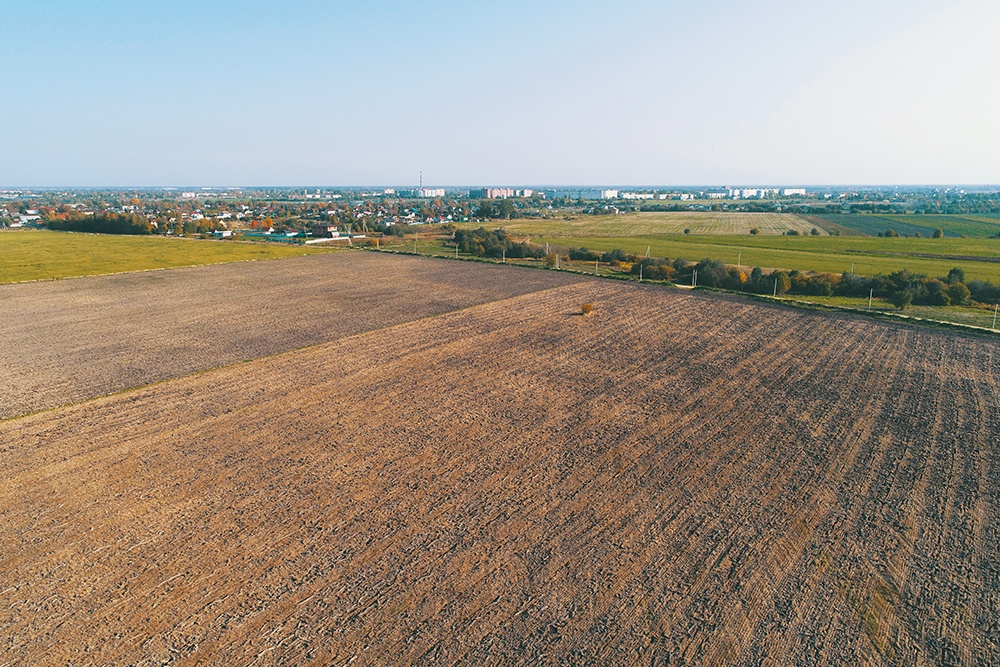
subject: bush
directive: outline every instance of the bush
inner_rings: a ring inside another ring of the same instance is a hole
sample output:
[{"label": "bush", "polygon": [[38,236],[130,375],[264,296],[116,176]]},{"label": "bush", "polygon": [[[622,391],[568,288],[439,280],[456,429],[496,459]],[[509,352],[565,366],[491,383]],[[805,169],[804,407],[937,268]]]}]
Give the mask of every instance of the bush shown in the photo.
[{"label": "bush", "polygon": [[702,286],[711,287],[721,287],[725,285],[729,274],[723,262],[716,260],[706,258],[698,262],[695,269],[698,273],[697,283]]},{"label": "bush", "polygon": [[586,316],[591,314],[593,310],[593,305],[590,303],[582,303],[581,306],[581,311],[582,315]]},{"label": "bush", "polygon": [[772,290],[776,291],[777,294],[784,294],[790,291],[791,287],[791,279],[789,274],[783,271],[774,271],[769,277],[772,283]]},{"label": "bush", "polygon": [[676,270],[664,259],[645,258],[633,264],[630,270],[630,274],[636,276],[640,276],[644,279],[653,280],[672,281],[676,275]]},{"label": "bush", "polygon": [[601,261],[606,263],[619,262],[627,261],[628,256],[625,251],[619,248],[617,248],[609,252],[604,253],[601,257]]},{"label": "bush", "polygon": [[599,253],[591,251],[583,247],[579,248],[571,248],[568,253],[569,259],[577,261],[596,261],[601,259],[602,255]]},{"label": "bush", "polygon": [[798,274],[791,277],[791,292],[807,295],[818,296],[828,296],[832,295],[839,279],[834,274],[819,274],[806,276],[802,274]]},{"label": "bush", "polygon": [[510,258],[519,258],[532,257],[539,258],[543,256],[541,249],[534,249],[526,243],[515,243],[510,240],[503,229],[488,231],[481,227],[474,230],[457,230],[454,237],[456,243],[461,251],[480,257],[500,258],[505,255]]},{"label": "bush", "polygon": [[969,305],[971,301],[971,293],[968,287],[961,282],[957,282],[948,286],[947,291],[949,297],[952,303],[958,305]]},{"label": "bush", "polygon": [[913,300],[913,293],[908,290],[899,290],[894,292],[890,296],[890,302],[902,311],[909,307]]}]

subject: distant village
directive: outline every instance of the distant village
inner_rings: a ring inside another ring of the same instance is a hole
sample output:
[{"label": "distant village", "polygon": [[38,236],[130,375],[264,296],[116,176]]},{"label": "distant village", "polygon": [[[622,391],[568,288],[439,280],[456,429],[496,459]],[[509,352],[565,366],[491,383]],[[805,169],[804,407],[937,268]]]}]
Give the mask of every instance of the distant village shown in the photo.
[{"label": "distant village", "polygon": [[501,186],[475,188],[423,187],[411,188],[229,188],[105,190],[101,189],[50,190],[0,189],[0,228],[43,226],[72,229],[72,223],[93,216],[114,216],[143,231],[125,233],[182,234],[212,234],[225,239],[235,232],[248,236],[279,237],[355,238],[364,233],[392,233],[394,227],[459,222],[478,222],[527,217],[544,219],[576,215],[613,215],[665,211],[726,211],[822,214],[907,213],[913,214],[1000,213],[1000,194],[991,189],[935,188],[849,188],[757,187],[649,188],[534,188]]}]

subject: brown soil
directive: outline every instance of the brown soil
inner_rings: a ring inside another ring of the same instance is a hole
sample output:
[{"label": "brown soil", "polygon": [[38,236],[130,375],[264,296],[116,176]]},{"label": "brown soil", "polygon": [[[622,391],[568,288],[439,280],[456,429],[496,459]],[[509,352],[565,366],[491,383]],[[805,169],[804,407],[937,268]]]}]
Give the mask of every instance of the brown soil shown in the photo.
[{"label": "brown soil", "polygon": [[[629,284],[585,282],[494,302],[0,424],[0,664],[210,665],[559,664],[679,665],[992,664],[1000,657],[1000,513],[1000,391],[993,375],[999,348],[988,339]],[[577,316],[582,302],[596,304],[591,317]],[[442,273],[466,268],[440,261]]]},{"label": "brown soil", "polygon": [[0,286],[0,338],[4,351],[0,359],[0,419],[280,352],[579,280],[568,275],[455,262],[444,272],[435,260],[357,252],[328,254],[275,261],[232,264],[4,286]]}]

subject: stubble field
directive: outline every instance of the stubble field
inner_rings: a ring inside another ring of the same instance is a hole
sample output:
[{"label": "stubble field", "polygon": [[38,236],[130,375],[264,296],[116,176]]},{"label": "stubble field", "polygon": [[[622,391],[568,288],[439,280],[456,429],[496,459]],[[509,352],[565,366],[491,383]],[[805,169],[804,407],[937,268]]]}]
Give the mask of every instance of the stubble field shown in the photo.
[{"label": "stubble field", "polygon": [[[84,664],[584,664],[669,665],[994,664],[1000,655],[999,392],[992,372],[999,351],[992,339],[637,285],[583,281],[537,290],[43,413],[0,422],[0,633],[3,665]],[[441,261],[436,270],[445,275],[466,265]],[[592,316],[577,316],[582,301],[596,305]]]}]

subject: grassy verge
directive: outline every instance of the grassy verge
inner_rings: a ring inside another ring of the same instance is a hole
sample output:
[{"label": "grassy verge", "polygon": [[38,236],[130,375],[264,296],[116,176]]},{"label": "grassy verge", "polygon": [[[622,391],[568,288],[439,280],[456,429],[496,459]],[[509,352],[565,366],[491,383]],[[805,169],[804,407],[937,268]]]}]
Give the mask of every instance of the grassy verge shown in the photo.
[{"label": "grassy verge", "polygon": [[197,265],[299,256],[329,250],[311,247],[225,241],[168,238],[156,236],[120,236],[32,230],[0,232],[0,284],[106,274]]}]

